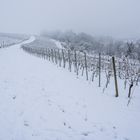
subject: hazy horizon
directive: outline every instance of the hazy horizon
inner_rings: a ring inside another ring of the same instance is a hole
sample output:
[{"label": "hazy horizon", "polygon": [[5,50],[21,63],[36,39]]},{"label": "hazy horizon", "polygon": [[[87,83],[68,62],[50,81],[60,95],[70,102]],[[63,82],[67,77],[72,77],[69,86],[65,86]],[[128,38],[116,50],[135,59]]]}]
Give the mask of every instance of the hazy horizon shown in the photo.
[{"label": "hazy horizon", "polygon": [[49,31],[59,30],[61,31],[72,30],[75,32],[84,32],[96,36],[110,36],[114,38],[139,38],[140,34],[139,26],[140,24],[140,18],[138,17],[140,1],[136,0],[108,0],[104,1],[100,0],[70,0],[72,1],[64,0],[8,0],[0,0],[0,16],[1,20],[0,27],[0,32],[20,33],[33,34],[37,34],[44,30]]}]

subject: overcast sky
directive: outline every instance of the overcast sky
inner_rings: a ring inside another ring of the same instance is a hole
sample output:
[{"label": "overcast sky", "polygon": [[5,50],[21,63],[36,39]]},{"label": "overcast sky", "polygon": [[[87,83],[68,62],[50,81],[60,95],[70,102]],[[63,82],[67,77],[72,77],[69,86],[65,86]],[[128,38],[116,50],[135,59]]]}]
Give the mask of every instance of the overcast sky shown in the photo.
[{"label": "overcast sky", "polygon": [[89,33],[93,35],[98,35],[118,37],[140,37],[140,0],[0,0],[0,32],[6,32],[29,33],[38,33],[43,30],[61,30],[63,31],[68,30],[72,30],[78,32],[84,32]]}]

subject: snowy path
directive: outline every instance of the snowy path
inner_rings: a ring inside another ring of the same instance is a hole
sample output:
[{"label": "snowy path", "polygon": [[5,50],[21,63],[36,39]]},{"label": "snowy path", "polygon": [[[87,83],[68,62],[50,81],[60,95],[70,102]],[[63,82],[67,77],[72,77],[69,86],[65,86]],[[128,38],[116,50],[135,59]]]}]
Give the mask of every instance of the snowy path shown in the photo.
[{"label": "snowy path", "polygon": [[51,41],[55,43],[56,47],[60,49],[63,49],[63,47],[60,41],[54,40],[55,39],[50,39]]},{"label": "snowy path", "polygon": [[[122,140],[140,140],[140,134],[139,132],[140,128],[140,106],[139,99],[135,99],[133,104],[128,108],[126,105],[127,100],[125,98],[119,99],[102,94],[99,88],[92,84],[87,82],[84,80],[76,78],[74,74],[58,67],[45,60],[40,59],[25,53],[25,52],[20,49],[21,44],[12,46],[5,49],[0,49],[0,127],[0,140],[111,140],[115,139]],[[31,38],[27,43],[31,42],[35,38]]]}]

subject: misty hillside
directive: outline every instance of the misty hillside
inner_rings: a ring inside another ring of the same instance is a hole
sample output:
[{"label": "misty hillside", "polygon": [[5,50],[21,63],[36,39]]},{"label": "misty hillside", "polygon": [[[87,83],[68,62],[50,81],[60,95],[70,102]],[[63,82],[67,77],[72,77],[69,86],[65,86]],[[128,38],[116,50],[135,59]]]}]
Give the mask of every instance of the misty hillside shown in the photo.
[{"label": "misty hillside", "polygon": [[136,40],[135,42],[130,40],[122,40],[114,39],[110,37],[94,37],[85,33],[81,33],[77,34],[72,31],[69,31],[65,32],[44,32],[40,35],[47,38],[49,38],[47,37],[60,41],[64,48],[70,49],[73,50],[85,51],[91,54],[94,53],[102,53],[106,55],[110,55],[110,56],[114,55],[118,57],[127,56],[127,57],[140,60],[140,40]]}]

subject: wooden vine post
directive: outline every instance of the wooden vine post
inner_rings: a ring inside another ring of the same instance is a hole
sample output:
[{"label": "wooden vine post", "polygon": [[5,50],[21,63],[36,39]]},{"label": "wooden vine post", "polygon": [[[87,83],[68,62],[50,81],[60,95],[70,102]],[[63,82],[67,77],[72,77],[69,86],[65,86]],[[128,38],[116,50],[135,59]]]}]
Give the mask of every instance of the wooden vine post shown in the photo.
[{"label": "wooden vine post", "polygon": [[88,80],[88,74],[87,63],[87,59],[86,52],[84,52],[85,61],[85,65],[86,75],[86,80]]},{"label": "wooden vine post", "polygon": [[77,55],[75,50],[74,52],[75,64],[75,71],[78,76],[78,72],[77,61]]},{"label": "wooden vine post", "polygon": [[116,58],[112,57],[113,66],[114,76],[115,84],[115,88],[116,92],[115,97],[118,97],[119,96],[118,92],[118,88],[117,79],[116,72],[115,59]]},{"label": "wooden vine post", "polygon": [[52,57],[52,61],[54,64],[54,53],[52,48],[51,51],[51,57],[52,55],[51,59]]},{"label": "wooden vine post", "polygon": [[59,67],[61,67],[61,58],[60,53],[58,48],[58,57],[59,63]]},{"label": "wooden vine post", "polygon": [[50,49],[48,49],[48,54],[49,60],[50,62]]},{"label": "wooden vine post", "polygon": [[131,83],[129,87],[128,99],[129,97],[130,99],[131,94],[131,90],[133,86],[133,81],[131,81]]},{"label": "wooden vine post", "polygon": [[46,59],[48,59],[48,50],[46,48]]},{"label": "wooden vine post", "polygon": [[71,71],[71,61],[70,54],[70,50],[68,50],[68,57],[69,69],[70,73]]},{"label": "wooden vine post", "polygon": [[99,87],[101,87],[101,54],[99,52]]},{"label": "wooden vine post", "polygon": [[62,56],[63,64],[63,68],[65,68],[65,59],[64,50],[62,48]]},{"label": "wooden vine post", "polygon": [[55,62],[57,65],[57,55],[56,50],[54,50],[55,58]]}]

